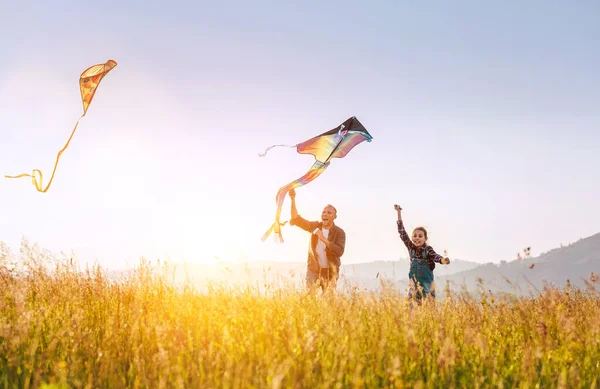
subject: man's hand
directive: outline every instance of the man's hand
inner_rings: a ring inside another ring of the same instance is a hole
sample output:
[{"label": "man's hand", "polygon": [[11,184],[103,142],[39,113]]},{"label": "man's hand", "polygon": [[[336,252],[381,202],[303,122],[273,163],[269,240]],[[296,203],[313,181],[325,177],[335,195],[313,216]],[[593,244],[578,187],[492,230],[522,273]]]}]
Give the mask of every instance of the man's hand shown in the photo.
[{"label": "man's hand", "polygon": [[291,199],[294,199],[296,195],[295,190],[293,189],[291,189],[288,193]]},{"label": "man's hand", "polygon": [[321,229],[318,229],[315,233],[322,242],[325,243],[326,246],[328,246],[329,242],[325,236],[324,235]]},{"label": "man's hand", "polygon": [[448,264],[450,263],[450,259],[447,257],[443,257],[445,258],[442,258],[440,262],[442,263],[440,264]]}]

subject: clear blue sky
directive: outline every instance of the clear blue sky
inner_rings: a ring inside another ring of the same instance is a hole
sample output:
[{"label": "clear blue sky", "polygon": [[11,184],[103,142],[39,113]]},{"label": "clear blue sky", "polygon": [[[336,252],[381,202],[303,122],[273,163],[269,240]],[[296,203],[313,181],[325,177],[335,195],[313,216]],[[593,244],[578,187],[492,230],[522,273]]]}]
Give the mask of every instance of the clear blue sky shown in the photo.
[{"label": "clear blue sky", "polygon": [[[256,155],[271,144],[300,142],[340,124],[355,115],[374,136],[373,142],[360,144],[347,158],[336,160],[318,180],[297,190],[299,213],[317,219],[324,204],[332,203],[340,210],[337,222],[349,235],[344,263],[404,258],[407,253],[396,232],[393,203],[401,203],[408,228],[425,225],[437,252],[447,249],[451,257],[480,262],[510,260],[525,246],[531,246],[534,254],[600,232],[600,74],[600,4],[596,2],[499,1],[413,2],[237,2],[159,2],[5,1],[0,4],[0,174],[19,174],[40,168],[48,179],[56,156],[82,111],[77,78],[86,67],[112,59],[119,64],[102,82],[88,112],[60,164],[48,194],[37,193],[28,179],[0,179],[0,239],[17,249],[22,236],[51,250],[76,251],[83,261],[95,260],[107,267],[120,267],[142,256],[207,261],[213,257],[305,261],[309,235],[286,225],[283,246],[259,241],[274,219],[276,189],[306,172],[314,160],[291,149],[273,149],[265,159]],[[284,219],[289,216],[289,202],[285,202]]]}]

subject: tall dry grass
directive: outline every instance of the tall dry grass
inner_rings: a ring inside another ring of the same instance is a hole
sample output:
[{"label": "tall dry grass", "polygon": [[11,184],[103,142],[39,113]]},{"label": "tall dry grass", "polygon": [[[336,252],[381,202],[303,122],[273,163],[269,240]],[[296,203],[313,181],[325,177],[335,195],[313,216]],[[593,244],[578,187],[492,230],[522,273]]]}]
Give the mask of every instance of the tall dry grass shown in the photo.
[{"label": "tall dry grass", "polygon": [[0,268],[0,388],[445,388],[597,388],[600,369],[600,300],[594,290],[548,289],[535,298],[495,298],[485,294],[448,293],[444,300],[411,308],[404,296],[391,290],[375,293],[355,291],[333,295],[311,295],[290,287],[260,289],[214,285],[201,292],[190,285],[177,286],[155,266],[143,261],[135,272],[115,282],[99,267],[81,270],[70,260],[56,261],[42,252],[22,250],[19,265],[4,259]]}]

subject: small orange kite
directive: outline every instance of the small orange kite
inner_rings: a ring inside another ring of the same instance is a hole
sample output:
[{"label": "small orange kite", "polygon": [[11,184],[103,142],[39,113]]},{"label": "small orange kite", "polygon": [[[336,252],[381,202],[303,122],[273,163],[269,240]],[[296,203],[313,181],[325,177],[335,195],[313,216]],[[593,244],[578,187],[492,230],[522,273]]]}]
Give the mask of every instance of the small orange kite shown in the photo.
[{"label": "small orange kite", "polygon": [[[37,169],[33,170],[32,174],[22,174],[15,176],[6,175],[5,178],[12,178],[31,177],[33,184],[39,192],[46,192],[49,188],[53,180],[58,163],[61,155],[67,148],[76,131],[80,119],[85,116],[95,94],[102,79],[108,72],[114,68],[117,64],[114,60],[110,60],[103,64],[99,64],[91,66],[82,73],[79,80],[80,89],[83,106],[83,114],[77,121],[75,126],[71,134],[64,147],[58,153],[51,177],[46,188],[42,189],[43,176],[41,171]],[[37,175],[39,175],[39,179],[38,181]]]}]

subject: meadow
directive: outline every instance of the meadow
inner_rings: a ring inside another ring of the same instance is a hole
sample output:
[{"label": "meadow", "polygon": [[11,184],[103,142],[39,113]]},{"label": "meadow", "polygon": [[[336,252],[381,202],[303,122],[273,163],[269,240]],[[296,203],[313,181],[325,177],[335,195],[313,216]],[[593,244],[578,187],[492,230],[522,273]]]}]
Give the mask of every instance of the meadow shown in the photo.
[{"label": "meadow", "polygon": [[477,293],[439,289],[444,300],[411,307],[404,293],[390,289],[372,292],[349,287],[335,294],[309,294],[286,283],[259,287],[216,284],[199,289],[190,284],[171,283],[167,266],[142,261],[135,271],[115,281],[100,266],[81,269],[70,259],[56,260],[39,251],[22,249],[18,263],[10,262],[0,249],[0,388],[494,388],[599,388],[600,367],[600,299],[592,283],[588,289],[549,288],[532,297],[492,296],[483,288]]}]

